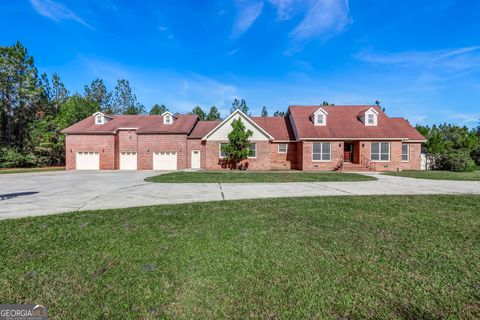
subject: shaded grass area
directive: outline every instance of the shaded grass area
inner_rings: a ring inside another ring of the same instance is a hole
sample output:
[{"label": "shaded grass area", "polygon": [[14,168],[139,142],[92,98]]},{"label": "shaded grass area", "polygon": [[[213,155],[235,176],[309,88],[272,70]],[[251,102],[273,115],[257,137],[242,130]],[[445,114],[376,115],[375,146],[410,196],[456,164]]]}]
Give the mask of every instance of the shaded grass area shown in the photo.
[{"label": "shaded grass area", "polygon": [[439,319],[444,318],[480,318],[480,196],[464,195],[460,196],[390,196],[294,198],[211,202],[85,212],[0,221],[0,302],[5,303],[47,303],[51,319],[136,318],[308,318],[379,318]]},{"label": "shaded grass area", "polygon": [[23,173],[41,172],[54,171],[65,171],[65,167],[40,167],[38,168],[20,168],[4,169],[0,169],[0,174],[4,174]]},{"label": "shaded grass area", "polygon": [[359,174],[353,173],[323,172],[282,171],[253,172],[251,171],[202,171],[198,172],[174,172],[146,178],[145,181],[163,183],[259,183],[292,182],[333,182],[342,181],[346,182],[351,181],[367,181],[376,180],[376,178]]},{"label": "shaded grass area", "polygon": [[391,172],[386,172],[383,174],[394,176],[413,178],[427,179],[440,180],[450,180],[473,181],[480,181],[480,171],[478,170],[471,172],[457,172],[434,170],[429,170],[427,171],[413,171]]}]

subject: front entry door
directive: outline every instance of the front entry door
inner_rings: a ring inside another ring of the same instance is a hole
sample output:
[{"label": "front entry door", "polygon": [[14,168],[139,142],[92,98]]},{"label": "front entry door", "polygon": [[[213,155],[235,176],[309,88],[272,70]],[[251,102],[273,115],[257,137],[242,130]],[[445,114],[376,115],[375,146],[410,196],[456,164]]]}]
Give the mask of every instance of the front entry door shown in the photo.
[{"label": "front entry door", "polygon": [[344,161],[347,162],[352,162],[353,160],[353,143],[344,143]]},{"label": "front entry door", "polygon": [[200,150],[192,150],[191,159],[191,168],[196,169],[200,169]]}]

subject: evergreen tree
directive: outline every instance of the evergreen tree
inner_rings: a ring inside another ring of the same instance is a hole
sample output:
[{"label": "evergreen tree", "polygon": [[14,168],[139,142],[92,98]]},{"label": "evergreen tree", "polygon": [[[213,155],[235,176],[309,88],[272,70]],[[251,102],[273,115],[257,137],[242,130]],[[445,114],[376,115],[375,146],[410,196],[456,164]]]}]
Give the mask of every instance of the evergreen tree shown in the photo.
[{"label": "evergreen tree", "polygon": [[250,143],[249,139],[253,134],[252,130],[247,130],[240,117],[232,122],[232,131],[228,135],[229,142],[222,147],[222,151],[226,153],[226,160],[234,165],[236,169],[238,163],[242,160],[247,158],[249,154]]},{"label": "evergreen tree", "polygon": [[199,117],[199,120],[205,120],[207,117],[205,113],[200,106],[195,106],[197,107],[193,108],[191,114],[196,115]]},{"label": "evergreen tree", "polygon": [[206,117],[206,120],[219,120],[220,118],[220,113],[216,107],[214,106],[212,106],[209,111],[209,112]]},{"label": "evergreen tree", "polygon": [[33,57],[29,56],[26,48],[18,41],[14,46],[0,46],[0,144],[8,146],[14,146],[21,147],[25,141],[28,126],[36,117],[38,112],[43,110],[41,104],[44,92],[40,85],[37,70],[34,65],[34,61]]},{"label": "evergreen tree", "polygon": [[89,100],[93,101],[95,103],[99,106],[101,111],[105,112],[109,111],[111,105],[112,93],[108,91],[102,79],[97,78],[90,83],[91,84],[84,87],[84,97]]},{"label": "evergreen tree", "polygon": [[263,106],[261,114],[262,117],[268,117],[268,114],[266,106]]},{"label": "evergreen tree", "polygon": [[151,115],[160,115],[169,110],[167,108],[166,106],[162,104],[162,105],[155,104],[151,109],[149,113]]},{"label": "evergreen tree", "polygon": [[113,94],[113,102],[108,111],[108,113],[115,114],[126,114],[130,115],[137,114],[144,114],[146,111],[143,105],[138,102],[135,94],[133,93],[128,80],[120,79],[118,81]]},{"label": "evergreen tree", "polygon": [[232,103],[232,107],[230,111],[230,113],[233,113],[237,109],[241,111],[246,115],[250,116],[248,107],[245,100],[243,99],[240,100],[235,98]]}]

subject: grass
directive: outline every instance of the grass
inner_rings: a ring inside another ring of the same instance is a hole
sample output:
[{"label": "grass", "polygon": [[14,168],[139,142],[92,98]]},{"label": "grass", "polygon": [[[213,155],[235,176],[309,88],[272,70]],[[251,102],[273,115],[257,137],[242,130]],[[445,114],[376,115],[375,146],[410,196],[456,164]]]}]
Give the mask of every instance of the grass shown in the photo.
[{"label": "grass", "polygon": [[4,174],[23,173],[42,172],[53,171],[65,171],[65,167],[62,167],[57,166],[53,167],[49,167],[29,168],[18,168],[4,169],[0,169],[0,174]]},{"label": "grass", "polygon": [[253,183],[286,182],[326,182],[349,181],[365,181],[376,180],[376,178],[359,174],[351,173],[323,172],[282,171],[253,172],[251,171],[201,171],[199,172],[174,172],[146,178],[145,180],[150,182],[167,183]]},{"label": "grass", "polygon": [[391,172],[386,172],[383,174],[394,176],[413,178],[425,179],[444,180],[450,180],[473,181],[480,181],[480,172],[479,170],[471,172],[457,172],[434,170],[430,170],[428,171],[413,171]]},{"label": "grass", "polygon": [[262,318],[413,319],[472,319],[480,317],[480,196],[463,195],[459,196],[394,196],[294,198],[213,202],[84,212],[0,221],[0,302],[5,303],[40,303],[49,305],[50,319],[249,318]]}]

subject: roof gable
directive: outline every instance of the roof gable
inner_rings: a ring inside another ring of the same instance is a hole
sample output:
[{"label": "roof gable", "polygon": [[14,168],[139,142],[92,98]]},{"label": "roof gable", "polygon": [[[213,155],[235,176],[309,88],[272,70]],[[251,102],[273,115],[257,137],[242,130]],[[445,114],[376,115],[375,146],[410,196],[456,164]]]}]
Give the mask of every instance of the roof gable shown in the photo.
[{"label": "roof gable", "polygon": [[211,140],[224,141],[228,140],[228,134],[231,130],[231,124],[234,120],[238,119],[242,119],[245,125],[246,129],[251,130],[253,133],[251,140],[273,140],[272,136],[250,118],[241,111],[237,109],[225,119],[202,138],[202,140]]},{"label": "roof gable", "polygon": [[[403,123],[399,126],[396,121],[386,115],[378,106],[363,105],[361,106],[326,106],[322,107],[328,114],[327,126],[315,126],[310,119],[310,116],[319,109],[319,106],[290,106],[289,111],[292,121],[292,126],[296,132],[298,140],[319,139],[386,139],[399,140],[418,139],[417,131],[408,123]],[[365,126],[359,117],[370,111],[378,116],[378,124],[375,126]]]}]

